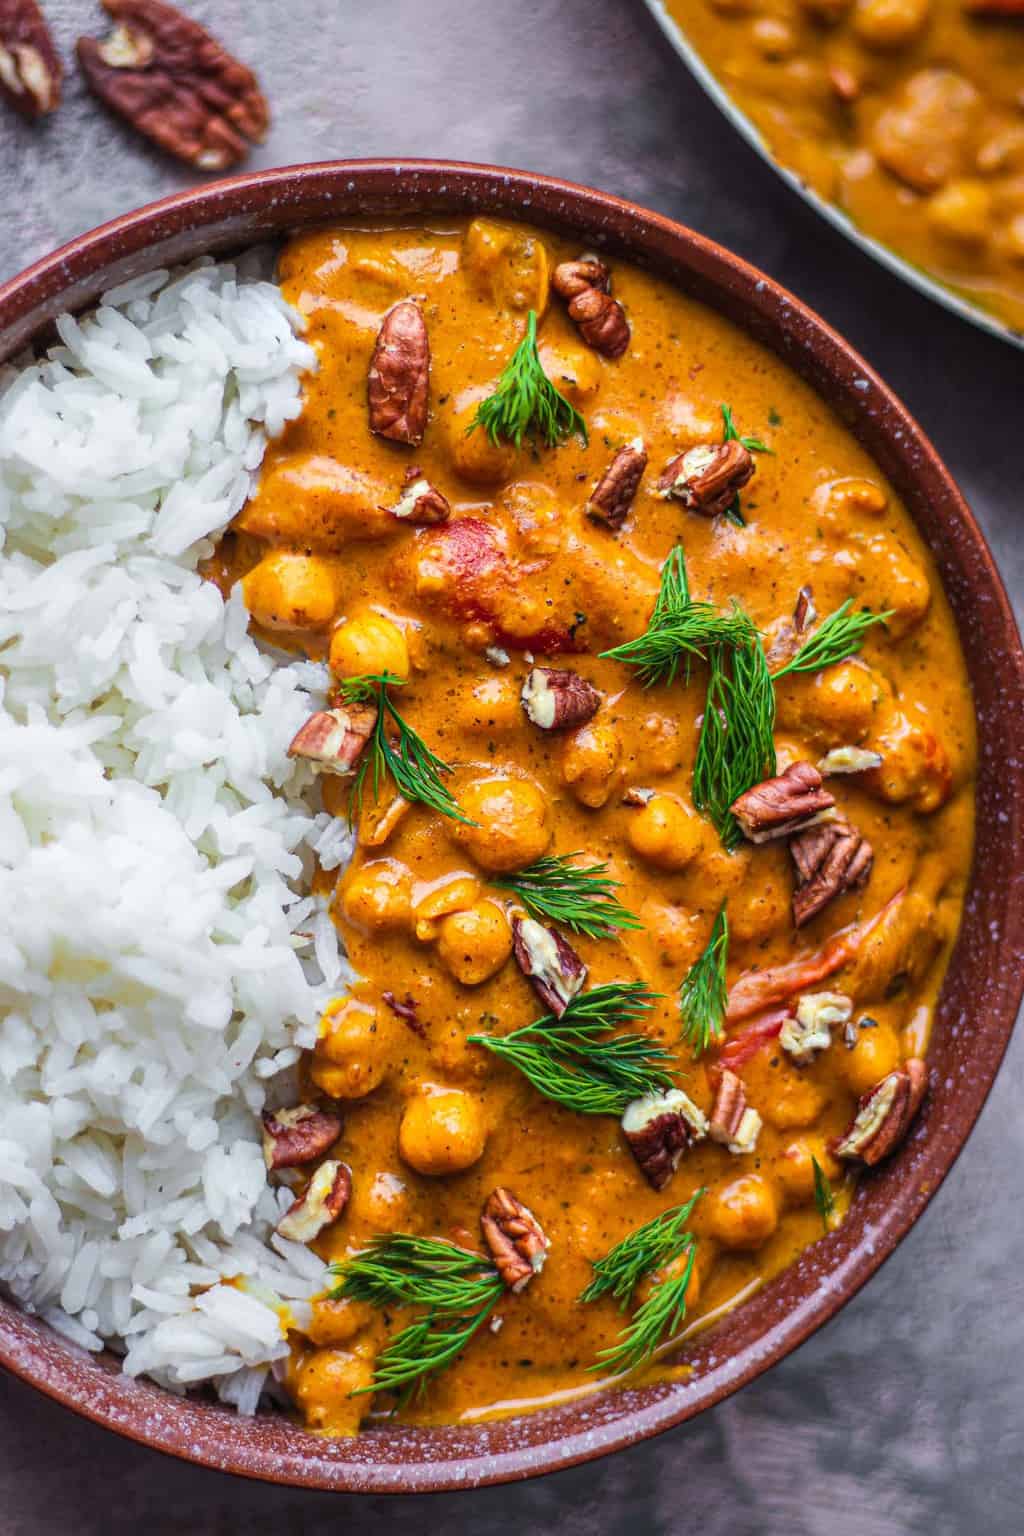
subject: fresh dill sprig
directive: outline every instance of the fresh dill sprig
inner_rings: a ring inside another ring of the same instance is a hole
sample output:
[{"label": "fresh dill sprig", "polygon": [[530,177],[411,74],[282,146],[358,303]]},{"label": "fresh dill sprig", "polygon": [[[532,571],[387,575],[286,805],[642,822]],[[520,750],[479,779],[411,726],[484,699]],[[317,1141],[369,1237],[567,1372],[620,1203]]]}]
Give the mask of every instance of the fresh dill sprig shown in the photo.
[{"label": "fresh dill sprig", "polygon": [[[389,695],[388,688],[404,686],[404,680],[386,672],[348,678],[341,685],[341,696],[345,703],[373,703],[377,709],[376,724],[353,781],[350,796],[350,808],[361,809],[365,783],[372,767],[373,797],[378,800],[382,780],[389,774],[405,800],[423,803],[440,814],[468,825],[475,825],[461,811],[440,775],[450,773],[450,767],[432,751],[401,715]],[[395,745],[389,738],[389,722],[398,730]]]},{"label": "fresh dill sprig", "polygon": [[651,1038],[635,1033],[613,1035],[608,1032],[649,1012],[655,997],[643,982],[604,984],[574,998],[559,1019],[550,1014],[507,1035],[477,1034],[467,1038],[517,1068],[541,1094],[558,1104],[582,1114],[620,1116],[634,1099],[671,1088],[674,1056]]},{"label": "fresh dill sprig", "polygon": [[686,1296],[697,1252],[697,1238],[689,1235],[687,1261],[681,1273],[657,1284],[620,1335],[616,1344],[600,1352],[596,1363],[588,1369],[595,1371],[602,1370],[620,1374],[636,1370],[648,1362],[665,1336],[676,1332],[686,1316]]},{"label": "fresh dill sprig", "polygon": [[825,1233],[832,1231],[836,1212],[835,1201],[829,1180],[816,1158],[812,1156],[815,1202]]},{"label": "fresh dill sprig", "polygon": [[693,802],[714,824],[725,847],[732,852],[742,842],[742,833],[729,808],[739,795],[777,771],[774,741],[775,701],[773,684],[760,635],[747,618],[748,630],[743,642],[712,650],[706,701],[694,765]]},{"label": "fresh dill sprig", "polygon": [[[720,409],[723,420],[723,442],[734,440],[739,441],[748,452],[774,454],[773,450],[760,438],[748,435],[741,435],[736,428],[730,406],[722,402]],[[745,526],[745,520],[741,512],[739,492],[724,514],[728,520],[741,527]]]},{"label": "fresh dill sprig", "polygon": [[682,664],[685,682],[689,681],[691,663],[694,658],[706,660],[711,646],[720,643],[731,643],[741,636],[745,626],[735,613],[722,615],[711,603],[693,601],[690,595],[684,549],[678,545],[673,548],[662,569],[659,594],[645,634],[601,654],[638,669],[639,679],[644,688],[661,683],[672,684]]},{"label": "fresh dill sprig", "polygon": [[845,660],[858,653],[868,630],[876,624],[885,623],[892,615],[892,611],[876,613],[866,609],[852,612],[853,598],[846,600],[839,609],[825,619],[816,631],[801,647],[794,657],[773,675],[775,680],[789,674],[817,671]]},{"label": "fresh dill sprig", "polygon": [[615,895],[619,883],[607,876],[607,862],[584,866],[569,862],[580,856],[578,851],[566,855],[548,856],[517,872],[496,878],[492,882],[496,887],[513,892],[533,919],[556,921],[574,932],[595,939],[609,938],[618,929],[639,929],[642,925],[638,918],[621,904]]},{"label": "fresh dill sprig", "polygon": [[724,903],[716,917],[708,944],[690,969],[680,988],[680,1012],[683,1038],[692,1046],[695,1060],[722,1035],[727,1002],[726,975],[729,933]]},{"label": "fresh dill sprig", "polygon": [[631,1232],[602,1258],[593,1263],[594,1277],[578,1298],[584,1303],[599,1299],[608,1293],[618,1304],[623,1311],[631,1300],[635,1287],[645,1275],[671,1262],[693,1241],[692,1235],[684,1230],[698,1198],[705,1192],[703,1188],[696,1191],[686,1203],[663,1213]]},{"label": "fresh dill sprig", "polygon": [[526,335],[506,365],[494,393],[481,402],[467,433],[482,425],[493,444],[505,439],[520,447],[524,436],[554,448],[576,432],[587,445],[588,437],[586,423],[578,411],[557,389],[545,373],[539,356],[536,337],[537,319],[535,311],[529,310]]},{"label": "fresh dill sprig", "polygon": [[426,1310],[392,1338],[376,1359],[373,1381],[368,1386],[356,1389],[353,1395],[381,1391],[395,1394],[401,1407],[422,1389],[427,1378],[450,1365],[485,1323],[506,1289],[495,1266],[483,1257],[444,1241],[402,1234],[376,1236],[364,1251],[329,1267],[338,1282],[329,1294],[332,1300],[344,1298],[369,1303],[377,1307],[419,1305]]}]

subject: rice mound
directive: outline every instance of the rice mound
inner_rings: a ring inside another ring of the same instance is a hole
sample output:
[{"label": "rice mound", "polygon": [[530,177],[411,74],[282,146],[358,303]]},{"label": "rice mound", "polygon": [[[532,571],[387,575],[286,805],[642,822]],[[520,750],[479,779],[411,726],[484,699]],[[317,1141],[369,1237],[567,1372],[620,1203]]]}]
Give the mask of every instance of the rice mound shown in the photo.
[{"label": "rice mound", "polygon": [[0,371],[0,1285],[85,1349],[119,1348],[126,1372],[144,1373],[177,1390],[205,1380],[245,1412],[254,1410],[270,1365],[288,1353],[283,1328],[323,1286],[323,1264],[308,1250],[271,1235],[288,1193],[267,1186],[257,1113],[310,1043],[330,988],[348,975],[327,913],[306,893],[315,853],[331,869],[351,853],[346,829],[309,806],[310,771],[285,756],[294,731],[322,698],[323,668],[265,655],[251,639],[239,589],[227,600],[196,569],[249,494],[267,442],[301,411],[300,376],[316,359],[257,255],[235,265],[204,262],[181,273],[155,272],[108,293],[89,317],[57,321],[60,340],[43,359]]}]

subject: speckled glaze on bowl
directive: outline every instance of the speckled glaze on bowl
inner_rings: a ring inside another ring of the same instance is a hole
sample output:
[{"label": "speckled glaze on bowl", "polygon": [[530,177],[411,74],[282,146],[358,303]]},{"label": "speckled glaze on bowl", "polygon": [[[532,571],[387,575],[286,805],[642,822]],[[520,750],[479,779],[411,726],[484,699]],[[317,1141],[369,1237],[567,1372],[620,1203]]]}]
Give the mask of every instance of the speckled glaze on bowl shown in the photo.
[{"label": "speckled glaze on bowl", "polygon": [[977,850],[964,921],[941,1000],[930,1054],[931,1092],[910,1139],[897,1156],[862,1183],[845,1224],[804,1253],[796,1264],[686,1349],[691,1375],[682,1382],[607,1392],[520,1418],[430,1430],[391,1425],[334,1443],[310,1435],[279,1414],[246,1420],[200,1399],[183,1400],[121,1374],[113,1356],[90,1357],[14,1307],[0,1303],[0,1363],[60,1402],[136,1441],[211,1467],[257,1478],[332,1490],[379,1492],[449,1490],[529,1477],[596,1457],[681,1423],[738,1389],[796,1347],[853,1296],[911,1227],[951,1167],[985,1102],[1012,1030],[1024,982],[1024,655],[1006,595],[982,534],[949,475],[919,427],[861,358],[796,299],[730,253],[668,220],[605,194],[530,174],[449,162],[338,162],[259,173],[172,197],[79,238],[0,288],[0,362],[40,335],[59,312],[85,306],[106,288],[144,270],[356,215],[477,212],[523,218],[640,263],[733,320],[780,356],[829,402],[897,487],[933,552],[955,615],[973,687],[980,737]]}]

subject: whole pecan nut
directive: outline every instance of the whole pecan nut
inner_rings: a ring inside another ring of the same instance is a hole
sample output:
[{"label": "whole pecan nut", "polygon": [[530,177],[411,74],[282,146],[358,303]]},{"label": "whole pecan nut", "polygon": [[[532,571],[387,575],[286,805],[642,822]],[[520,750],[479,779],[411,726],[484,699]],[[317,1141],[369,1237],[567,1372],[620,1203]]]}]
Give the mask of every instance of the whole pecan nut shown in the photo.
[{"label": "whole pecan nut", "polygon": [[520,1293],[535,1274],[539,1273],[545,1263],[550,1243],[539,1222],[532,1212],[506,1188],[498,1187],[487,1197],[481,1217],[481,1227],[485,1241],[504,1284],[513,1293]]},{"label": "whole pecan nut", "polygon": [[163,0],[102,0],[116,27],[105,40],[84,36],[77,43],[78,58],[88,84],[100,100],[164,150],[203,170],[222,170],[240,163],[254,144],[262,143],[269,125],[269,110],[254,73],[227,52],[200,24]]},{"label": "whole pecan nut", "polygon": [[287,751],[288,757],[308,760],[320,771],[338,775],[350,774],[372,734],[377,721],[377,709],[369,705],[356,705],[319,711],[310,716],[295,735]]},{"label": "whole pecan nut", "polygon": [[893,1151],[902,1142],[923,1100],[927,1087],[927,1066],[920,1058],[911,1058],[860,1098],[853,1122],[845,1135],[832,1142],[832,1150],[837,1157],[873,1166]]},{"label": "whole pecan nut", "polygon": [[522,974],[530,980],[542,1003],[551,1013],[561,1018],[573,997],[580,992],[587,978],[587,968],[575,951],[561,935],[530,918],[515,916],[512,923],[514,958]]},{"label": "whole pecan nut", "polygon": [[601,701],[601,694],[586,680],[570,670],[533,667],[526,678],[520,694],[523,708],[530,722],[545,731],[573,728],[589,721],[597,711]]},{"label": "whole pecan nut", "polygon": [[802,760],[789,765],[781,775],[763,781],[738,797],[730,808],[747,839],[757,844],[788,836],[812,823],[821,821],[826,813],[834,810],[834,797],[822,787],[821,775],[813,765]]},{"label": "whole pecan nut", "polygon": [[718,1089],[709,1122],[708,1133],[711,1139],[727,1147],[729,1151],[738,1154],[753,1152],[762,1126],[761,1116],[747,1104],[746,1092],[742,1080],[727,1067],[721,1073]]},{"label": "whole pecan nut", "polygon": [[682,1090],[673,1089],[663,1093],[650,1094],[634,1101],[627,1107],[621,1122],[626,1141],[649,1184],[656,1190],[664,1188],[676,1170],[683,1155],[690,1145],[702,1139],[708,1132],[707,1118]]},{"label": "whole pecan nut", "polygon": [[590,517],[615,529],[621,527],[630,510],[648,461],[643,439],[639,437],[619,450],[591,493],[584,510]]},{"label": "whole pecan nut", "polygon": [[411,300],[403,300],[394,306],[385,317],[377,337],[368,375],[368,400],[370,429],[378,435],[404,444],[418,445],[422,440],[426,424],[430,363],[429,339],[425,322],[419,307]]},{"label": "whole pecan nut", "polygon": [[607,266],[596,257],[586,256],[578,260],[559,264],[552,275],[552,286],[559,295],[568,301],[568,314],[577,325],[583,339],[593,350],[611,358],[619,357],[628,347],[630,331],[623,307],[610,295],[610,276]]},{"label": "whole pecan nut", "polygon": [[395,518],[417,526],[429,526],[445,522],[449,518],[451,509],[446,497],[415,469],[410,469],[406,476],[406,483],[399,501],[389,510]]},{"label": "whole pecan nut", "polygon": [[794,923],[797,928],[806,924],[832,900],[843,892],[862,888],[869,878],[873,863],[873,848],[853,826],[841,820],[810,827],[790,838],[789,847],[796,868],[797,883],[792,904]]},{"label": "whole pecan nut", "polygon": [[657,489],[662,498],[679,500],[689,509],[711,518],[728,510],[739,491],[748,483],[755,471],[754,458],[738,440],[731,440],[720,444],[699,444],[683,452],[670,461],[659,479]]},{"label": "whole pecan nut", "polygon": [[311,1105],[301,1104],[292,1108],[262,1112],[264,1160],[269,1171],[300,1166],[313,1161],[322,1156],[339,1137],[342,1126],[340,1117]]},{"label": "whole pecan nut", "polygon": [[60,103],[63,69],[46,22],[35,0],[0,0],[0,94],[27,119],[35,119],[53,111]]},{"label": "whole pecan nut", "polygon": [[276,1231],[282,1237],[298,1243],[310,1243],[327,1227],[339,1218],[347,1205],[351,1192],[351,1171],[346,1165],[338,1161],[327,1159],[316,1170],[303,1193],[299,1196],[277,1224]]}]

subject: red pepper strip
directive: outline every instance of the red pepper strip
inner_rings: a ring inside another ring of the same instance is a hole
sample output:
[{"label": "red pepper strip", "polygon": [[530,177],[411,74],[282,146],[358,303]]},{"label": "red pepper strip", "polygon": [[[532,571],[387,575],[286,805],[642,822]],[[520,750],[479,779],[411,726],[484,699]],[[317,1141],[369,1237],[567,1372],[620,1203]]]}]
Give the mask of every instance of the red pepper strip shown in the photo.
[{"label": "red pepper strip", "polygon": [[718,1069],[737,1072],[768,1042],[777,1038],[786,1019],[791,1016],[791,1009],[783,1008],[765,1014],[752,1020],[725,1043],[715,1064]]}]

